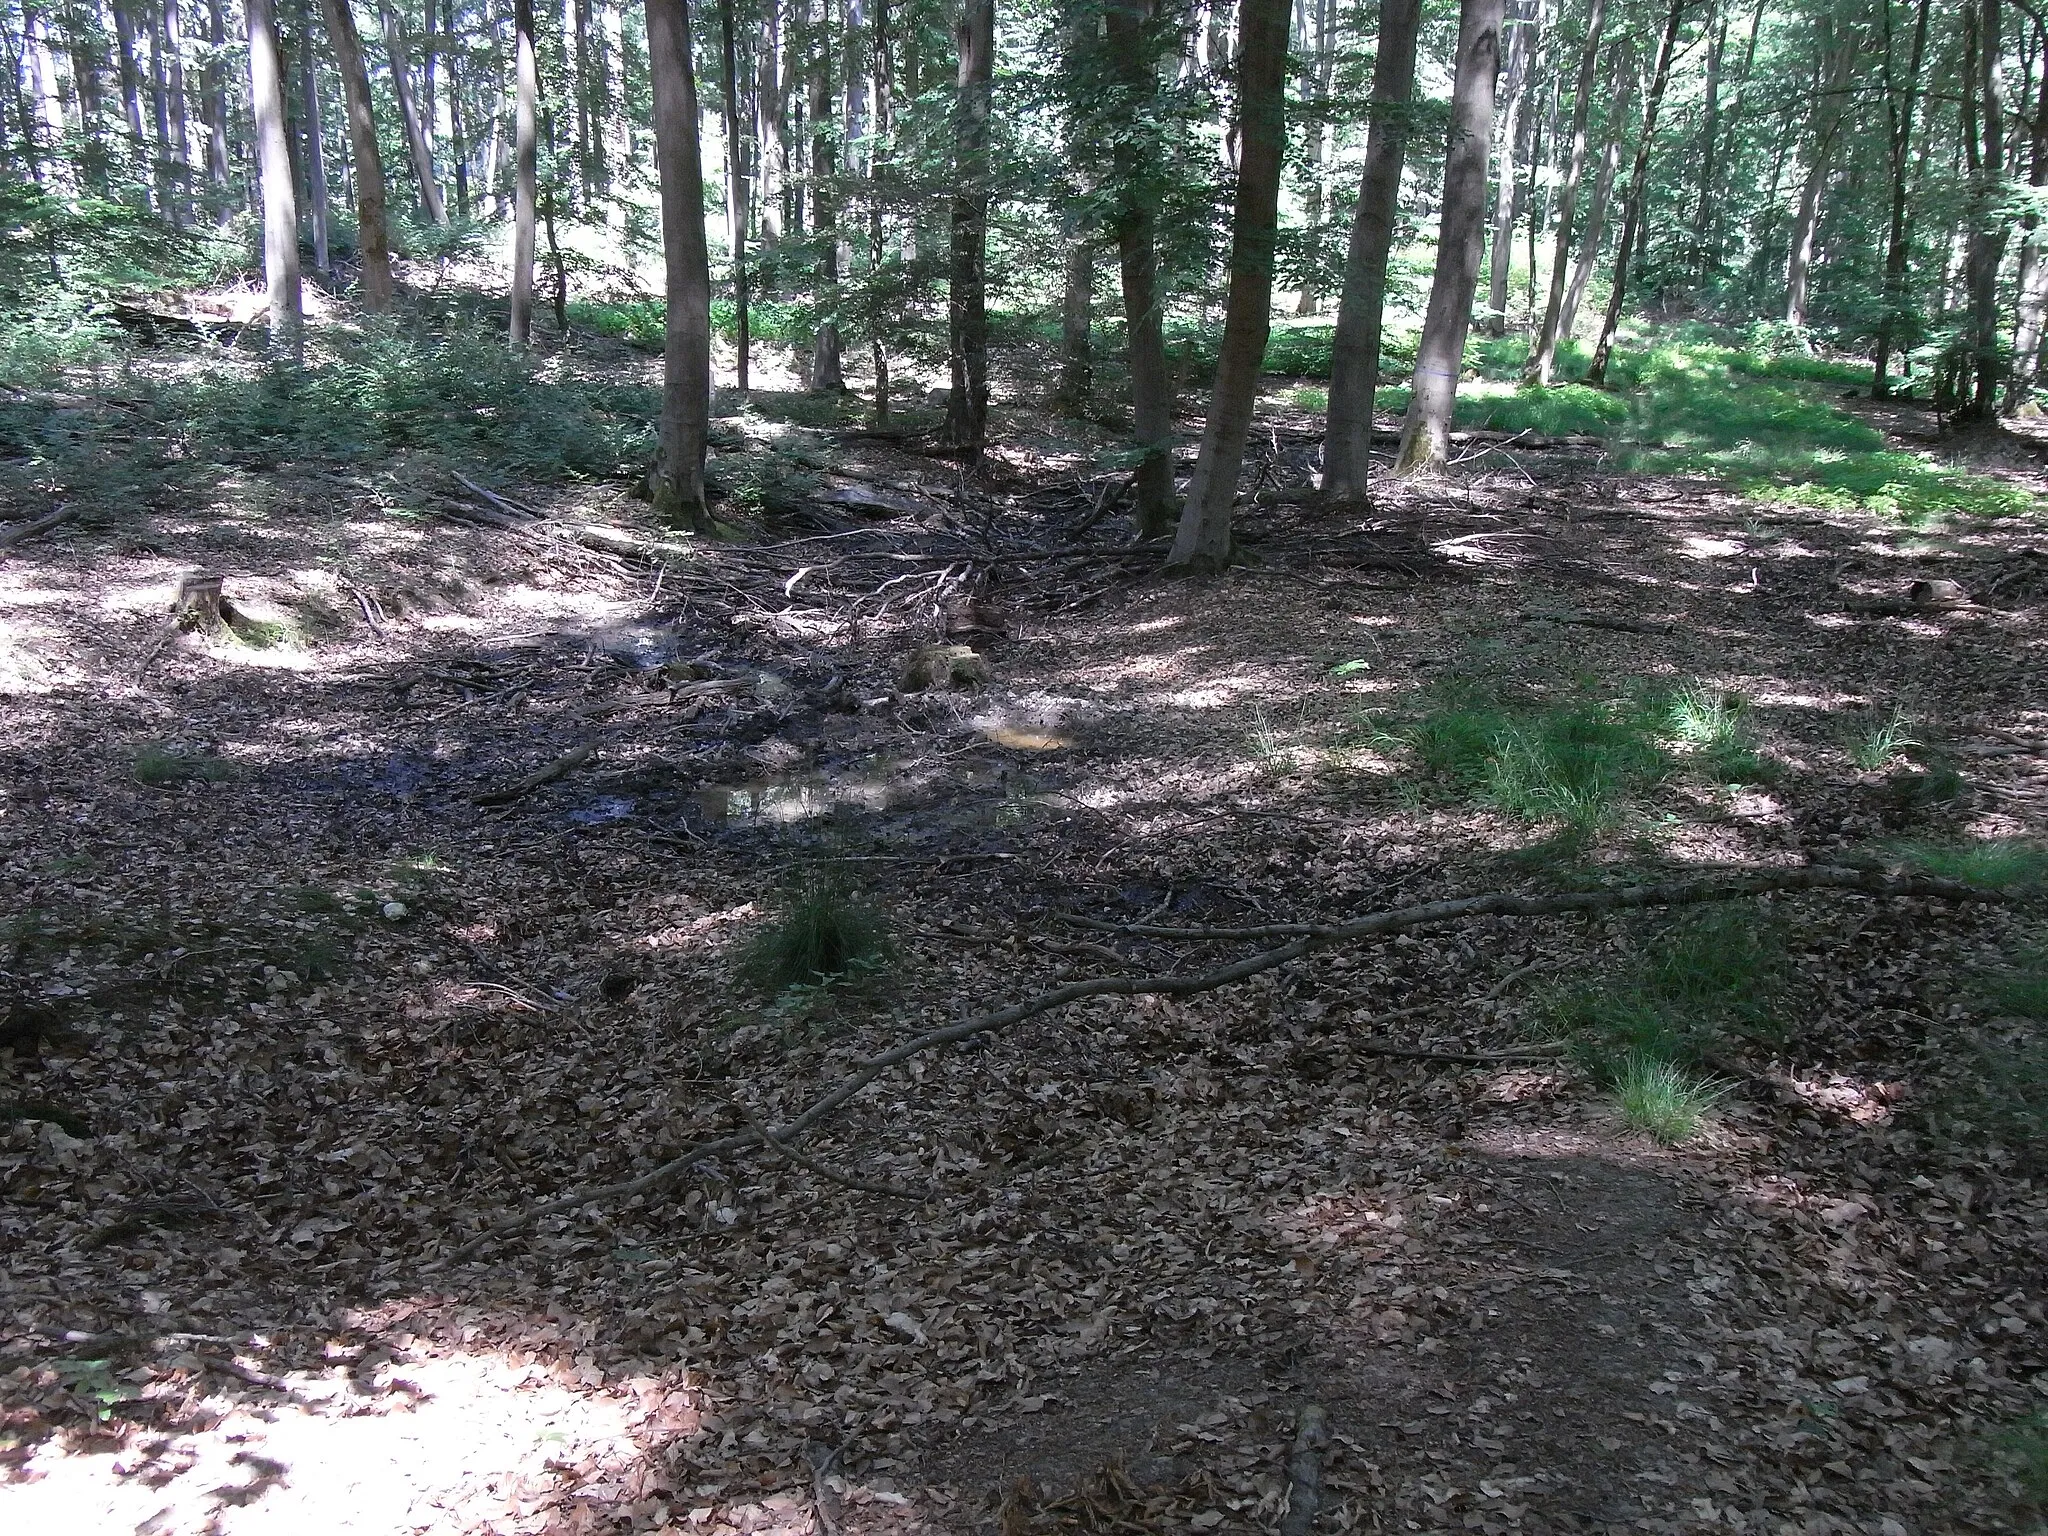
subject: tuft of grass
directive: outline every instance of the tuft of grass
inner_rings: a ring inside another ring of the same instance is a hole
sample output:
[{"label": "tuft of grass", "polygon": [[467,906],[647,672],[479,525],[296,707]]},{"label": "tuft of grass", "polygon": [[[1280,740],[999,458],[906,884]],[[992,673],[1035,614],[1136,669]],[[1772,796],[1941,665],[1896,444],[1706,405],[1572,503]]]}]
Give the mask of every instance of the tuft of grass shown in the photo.
[{"label": "tuft of grass", "polygon": [[1660,711],[1667,736],[1722,784],[1760,783],[1772,776],[1770,766],[1756,752],[1749,736],[1744,703],[1738,695],[1691,682],[1663,699]]},{"label": "tuft of grass", "polygon": [[143,743],[135,749],[131,766],[133,775],[138,782],[149,787],[166,787],[195,782],[221,782],[233,777],[232,765],[217,756],[200,753],[189,753],[158,743]]},{"label": "tuft of grass", "polygon": [[1848,752],[1852,762],[1860,771],[1875,772],[1887,767],[1910,750],[1923,745],[1912,733],[1912,727],[1903,712],[1895,709],[1889,718],[1854,735],[1848,744]]},{"label": "tuft of grass", "polygon": [[1947,842],[1918,841],[1895,844],[1892,851],[1907,867],[1936,876],[1998,890],[2032,889],[2048,883],[2048,851],[2029,841],[2018,837]]},{"label": "tuft of grass", "polygon": [[1452,700],[1432,709],[1396,738],[1412,748],[1426,773],[1491,803],[1509,815],[1531,822],[1560,822],[1573,833],[1588,833],[1612,821],[1629,795],[1663,777],[1671,765],[1638,712],[1598,699],[1579,698],[1521,709],[1486,701]]},{"label": "tuft of grass", "polygon": [[2017,965],[1993,976],[1986,989],[1987,1000],[2002,1013],[2037,1020],[2048,1020],[2048,955],[2035,951],[2023,955]]},{"label": "tuft of grass", "polygon": [[1707,1115],[1728,1091],[1726,1084],[1696,1075],[1670,1061],[1651,1055],[1632,1055],[1623,1062],[1611,1092],[1626,1125],[1645,1132],[1664,1145],[1680,1145],[1697,1134]]},{"label": "tuft of grass", "polygon": [[886,925],[878,912],[839,875],[827,873],[805,877],[784,891],[775,918],[749,941],[742,952],[741,975],[752,984],[773,989],[807,986],[880,971],[891,957]]},{"label": "tuft of grass", "polygon": [[2027,1169],[2048,1168],[2048,1041],[2030,1033],[2000,1040],[1980,1041],[1957,1081],[1943,1096],[1947,1113],[1983,1137],[2005,1148]]}]

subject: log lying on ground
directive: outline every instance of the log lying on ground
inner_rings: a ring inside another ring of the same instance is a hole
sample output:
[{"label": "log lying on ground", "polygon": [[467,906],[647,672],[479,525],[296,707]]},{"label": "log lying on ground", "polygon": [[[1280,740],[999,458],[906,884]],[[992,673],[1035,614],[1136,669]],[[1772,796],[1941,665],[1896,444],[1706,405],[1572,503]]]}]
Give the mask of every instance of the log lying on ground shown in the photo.
[{"label": "log lying on ground", "polygon": [[73,519],[77,514],[77,509],[67,506],[34,520],[0,529],[0,550],[10,549],[52,530]]},{"label": "log lying on ground", "polygon": [[1288,940],[1209,970],[1194,973],[1106,976],[1073,981],[1043,993],[916,1036],[863,1060],[782,1127],[743,1130],[697,1144],[643,1175],[552,1199],[487,1227],[452,1253],[455,1262],[470,1257],[494,1240],[584,1206],[651,1193],[675,1182],[701,1162],[767,1145],[783,1151],[832,1116],[891,1069],[926,1052],[1101,996],[1192,995],[1233,985],[1328,948],[1416,929],[1490,916],[1533,917],[1720,903],[1773,893],[1832,890],[1890,898],[1926,898],[1960,902],[2004,901],[2004,893],[1950,879],[1829,866],[1812,866],[1540,896],[1495,892],[1392,909],[1352,920],[1325,924],[1275,924],[1238,928],[1175,928],[1142,924],[1114,925],[1089,921],[1086,926],[1147,937],[1201,941]]}]

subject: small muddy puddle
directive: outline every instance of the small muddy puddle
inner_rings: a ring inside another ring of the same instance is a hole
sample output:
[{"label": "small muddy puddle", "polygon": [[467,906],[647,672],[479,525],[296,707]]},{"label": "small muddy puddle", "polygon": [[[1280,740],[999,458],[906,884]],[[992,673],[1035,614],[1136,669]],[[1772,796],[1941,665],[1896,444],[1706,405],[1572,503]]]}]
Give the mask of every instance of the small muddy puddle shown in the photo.
[{"label": "small muddy puddle", "polygon": [[704,818],[716,826],[735,827],[790,824],[824,816],[840,809],[876,813],[894,808],[911,798],[915,791],[910,783],[883,778],[845,779],[814,776],[777,779],[736,785],[710,785],[697,790],[692,798]]}]

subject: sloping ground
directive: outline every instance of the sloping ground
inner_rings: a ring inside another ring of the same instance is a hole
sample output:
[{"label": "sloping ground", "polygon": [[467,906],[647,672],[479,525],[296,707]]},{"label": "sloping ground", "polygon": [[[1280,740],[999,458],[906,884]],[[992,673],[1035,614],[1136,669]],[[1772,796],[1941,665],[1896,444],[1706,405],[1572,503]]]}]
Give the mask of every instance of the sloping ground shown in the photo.
[{"label": "sloping ground", "polygon": [[[28,545],[3,565],[8,1126],[0,1155],[8,1526],[88,1531],[1247,1530],[1274,1524],[1297,1408],[1330,1412],[1325,1530],[2008,1531],[2028,1520],[1994,1458],[2001,1430],[2040,1406],[2047,1200],[2011,1154],[1941,1116],[1985,1011],[1971,979],[2027,941],[2030,910],[1816,894],[1775,900],[1796,968],[1794,1033],[1781,1053],[1752,1050],[1710,1136],[1678,1153],[1633,1136],[1563,1063],[1416,1061],[1381,1045],[1472,1055],[1527,1045],[1530,977],[1610,970],[1641,937],[1630,920],[1497,920],[1416,933],[1186,1000],[1104,998],[910,1062],[803,1144],[811,1163],[706,1159],[664,1192],[594,1202],[456,1257],[489,1221],[637,1173],[752,1115],[774,1125],[882,1044],[1080,974],[1193,968],[1238,952],[1061,922],[1246,924],[1584,877],[1518,857],[1542,832],[1419,787],[1383,727],[1432,682],[1689,677],[1743,693],[1776,782],[1737,793],[1673,779],[1590,852],[1596,867],[1835,860],[1883,835],[2038,835],[2048,740],[2038,689],[2047,576],[2021,527],[1907,538],[1850,517],[1759,510],[1694,483],[1610,476],[1587,454],[1485,455],[1449,488],[1344,517],[1289,500],[1302,457],[1275,425],[1244,573],[1204,587],[1153,587],[1083,531],[1094,493],[1038,463],[976,488],[885,444],[863,446],[859,482],[911,502],[758,546],[621,561],[554,532],[634,517],[616,498],[490,527],[455,486],[437,523],[317,498]],[[790,876],[839,859],[893,920],[898,962],[866,990],[766,999],[735,981],[735,952]],[[1844,743],[1898,708],[1961,775],[1945,798],[1849,763]],[[273,645],[161,633],[180,572],[219,569]],[[903,654],[951,629],[989,653],[996,682],[976,693],[899,694]],[[1956,579],[1985,607],[1885,607],[1916,578]],[[824,1179],[815,1167],[928,1197],[898,1200]]]}]

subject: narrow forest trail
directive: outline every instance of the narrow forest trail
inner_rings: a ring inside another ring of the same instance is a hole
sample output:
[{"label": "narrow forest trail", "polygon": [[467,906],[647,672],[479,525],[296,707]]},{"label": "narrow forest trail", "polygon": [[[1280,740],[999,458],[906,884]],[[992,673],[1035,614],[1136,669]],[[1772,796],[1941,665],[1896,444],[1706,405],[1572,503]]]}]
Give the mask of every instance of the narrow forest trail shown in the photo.
[{"label": "narrow forest trail", "polygon": [[[492,504],[451,480],[399,515],[356,485],[252,473],[225,504],[25,545],[0,564],[1,858],[10,892],[0,1174],[0,1357],[8,1438],[0,1524],[77,1531],[979,1531],[1271,1529],[1298,1407],[1329,1410],[1325,1530],[2008,1531],[2021,1519],[1992,1463],[1997,1426],[2039,1406],[2048,1200],[2006,1153],[1940,1134],[1943,1094],[1992,1018],[1971,979],[2027,942],[2029,911],[1815,893],[1772,900],[1794,973],[1788,1041],[1749,1052],[1708,1136],[1675,1151],[1623,1130],[1603,1096],[1563,1063],[1461,1064],[1380,1056],[1375,1043],[1468,1054],[1528,1045],[1542,984],[1612,971],[1641,947],[1637,919],[1500,919],[1412,934],[1185,1000],[1105,998],[912,1062],[805,1143],[828,1167],[937,1194],[896,1201],[757,1156],[704,1164],[664,1196],[592,1206],[454,1259],[481,1226],[546,1199],[641,1172],[747,1111],[774,1121],[880,1045],[1079,974],[1197,968],[1237,952],[1063,923],[1255,924],[1653,868],[1838,861],[1887,838],[2040,836],[2048,815],[2048,718],[2038,691],[2048,559],[2010,522],[1921,531],[1745,501],[1711,483],[1614,472],[1592,450],[1481,450],[1444,483],[1346,515],[1300,497],[1308,446],[1282,415],[1261,426],[1243,569],[1216,583],[1164,586],[1087,526],[1100,491],[1041,443],[974,485],[885,439],[813,437],[825,495],[763,543],[663,553],[639,506],[603,487]],[[1545,833],[1420,781],[1393,737],[1429,690],[1476,677],[1502,689],[1691,681],[1740,694],[1771,782],[1735,791],[1675,776],[1562,873]],[[765,998],[735,980],[736,951],[793,873],[833,860],[889,915],[897,962],[871,990]],[[1924,761],[1855,769],[1844,743],[1898,711],[1959,781],[1928,795]],[[243,636],[162,633],[180,577],[221,572]],[[903,692],[905,656],[942,639],[977,647],[993,674],[984,688]],[[1913,608],[1914,580],[1957,581],[1974,607]]]}]

